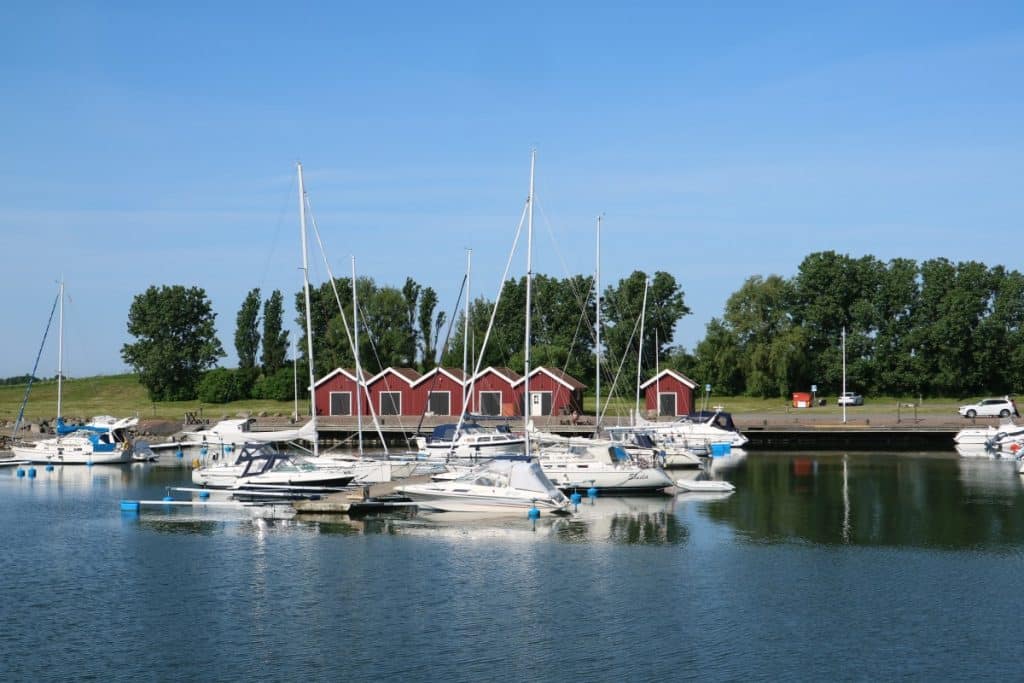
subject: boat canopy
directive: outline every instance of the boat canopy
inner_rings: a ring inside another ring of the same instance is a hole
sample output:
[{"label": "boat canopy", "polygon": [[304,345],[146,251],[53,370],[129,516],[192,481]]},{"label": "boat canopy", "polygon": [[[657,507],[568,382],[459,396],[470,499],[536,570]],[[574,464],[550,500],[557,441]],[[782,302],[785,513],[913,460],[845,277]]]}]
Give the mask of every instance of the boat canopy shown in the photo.
[{"label": "boat canopy", "polygon": [[705,410],[689,414],[687,417],[694,422],[701,422],[706,423],[731,431],[739,431],[736,426],[730,413],[718,411],[709,411]]},{"label": "boat canopy", "polygon": [[498,457],[488,461],[455,480],[462,483],[499,488],[515,488],[557,498],[558,490],[549,480],[537,462],[525,456]]}]

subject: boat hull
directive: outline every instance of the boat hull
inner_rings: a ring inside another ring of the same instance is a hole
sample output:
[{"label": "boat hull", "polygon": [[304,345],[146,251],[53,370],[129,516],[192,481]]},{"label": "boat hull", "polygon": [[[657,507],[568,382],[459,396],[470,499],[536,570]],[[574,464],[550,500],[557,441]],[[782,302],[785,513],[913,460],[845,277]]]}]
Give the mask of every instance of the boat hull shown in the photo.
[{"label": "boat hull", "polygon": [[507,514],[525,513],[532,508],[536,508],[543,514],[563,514],[568,512],[568,503],[515,496],[494,495],[486,492],[456,491],[424,484],[399,487],[396,491],[405,495],[422,507],[437,511]]},{"label": "boat hull", "polygon": [[95,452],[90,449],[83,449],[62,447],[58,448],[38,445],[34,446],[12,446],[14,457],[34,463],[71,464],[114,464],[131,462],[131,450],[119,450],[107,452]]}]

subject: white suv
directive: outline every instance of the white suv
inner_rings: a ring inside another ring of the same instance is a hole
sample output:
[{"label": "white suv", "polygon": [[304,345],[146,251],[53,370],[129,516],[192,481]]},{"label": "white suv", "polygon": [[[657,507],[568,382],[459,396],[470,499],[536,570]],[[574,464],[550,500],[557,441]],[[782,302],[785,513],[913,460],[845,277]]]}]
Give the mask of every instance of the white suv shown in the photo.
[{"label": "white suv", "polygon": [[984,399],[976,403],[961,406],[958,411],[960,415],[968,418],[981,417],[998,417],[1005,418],[1012,415],[1019,416],[1014,400],[1007,396],[1000,398],[994,398]]}]

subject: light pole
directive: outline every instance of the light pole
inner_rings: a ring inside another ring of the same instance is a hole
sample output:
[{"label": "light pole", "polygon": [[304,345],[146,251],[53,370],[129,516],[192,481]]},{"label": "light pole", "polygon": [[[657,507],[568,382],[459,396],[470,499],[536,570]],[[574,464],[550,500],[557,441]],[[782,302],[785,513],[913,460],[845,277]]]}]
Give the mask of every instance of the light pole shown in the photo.
[{"label": "light pole", "polygon": [[847,424],[847,404],[845,396],[846,396],[846,336],[845,325],[842,329],[842,340],[841,344],[842,350],[842,389],[841,398],[843,405],[843,423]]}]

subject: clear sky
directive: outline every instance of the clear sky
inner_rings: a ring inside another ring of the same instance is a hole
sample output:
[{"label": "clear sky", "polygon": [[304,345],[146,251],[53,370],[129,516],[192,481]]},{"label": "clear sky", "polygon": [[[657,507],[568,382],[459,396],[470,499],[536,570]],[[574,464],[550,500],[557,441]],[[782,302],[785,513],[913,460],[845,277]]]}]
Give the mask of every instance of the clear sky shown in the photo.
[{"label": "clear sky", "polygon": [[[234,318],[248,289],[283,290],[290,309],[301,282],[294,162],[302,160],[311,202],[334,270],[347,275],[353,255],[360,274],[399,287],[408,275],[438,291],[443,309],[452,309],[465,266],[465,248],[474,249],[474,292],[493,299],[527,191],[530,148],[538,149],[535,271],[555,276],[594,272],[594,217],[603,211],[602,280],[608,285],[636,269],[669,271],[679,280],[693,313],[680,323],[676,341],[692,349],[729,297],[751,274],[792,276],[807,253],[829,249],[858,256],[969,259],[1020,270],[1024,248],[1024,2],[541,3],[55,3],[14,1],[0,6],[0,271],[4,316],[0,377],[30,372],[59,279],[68,281],[65,369],[72,376],[119,372],[131,298],[153,284],[201,285],[214,303],[220,336],[233,365]],[[43,376],[56,372],[56,345],[49,343],[39,370]],[[522,275],[526,258],[518,256],[513,274]]]}]

